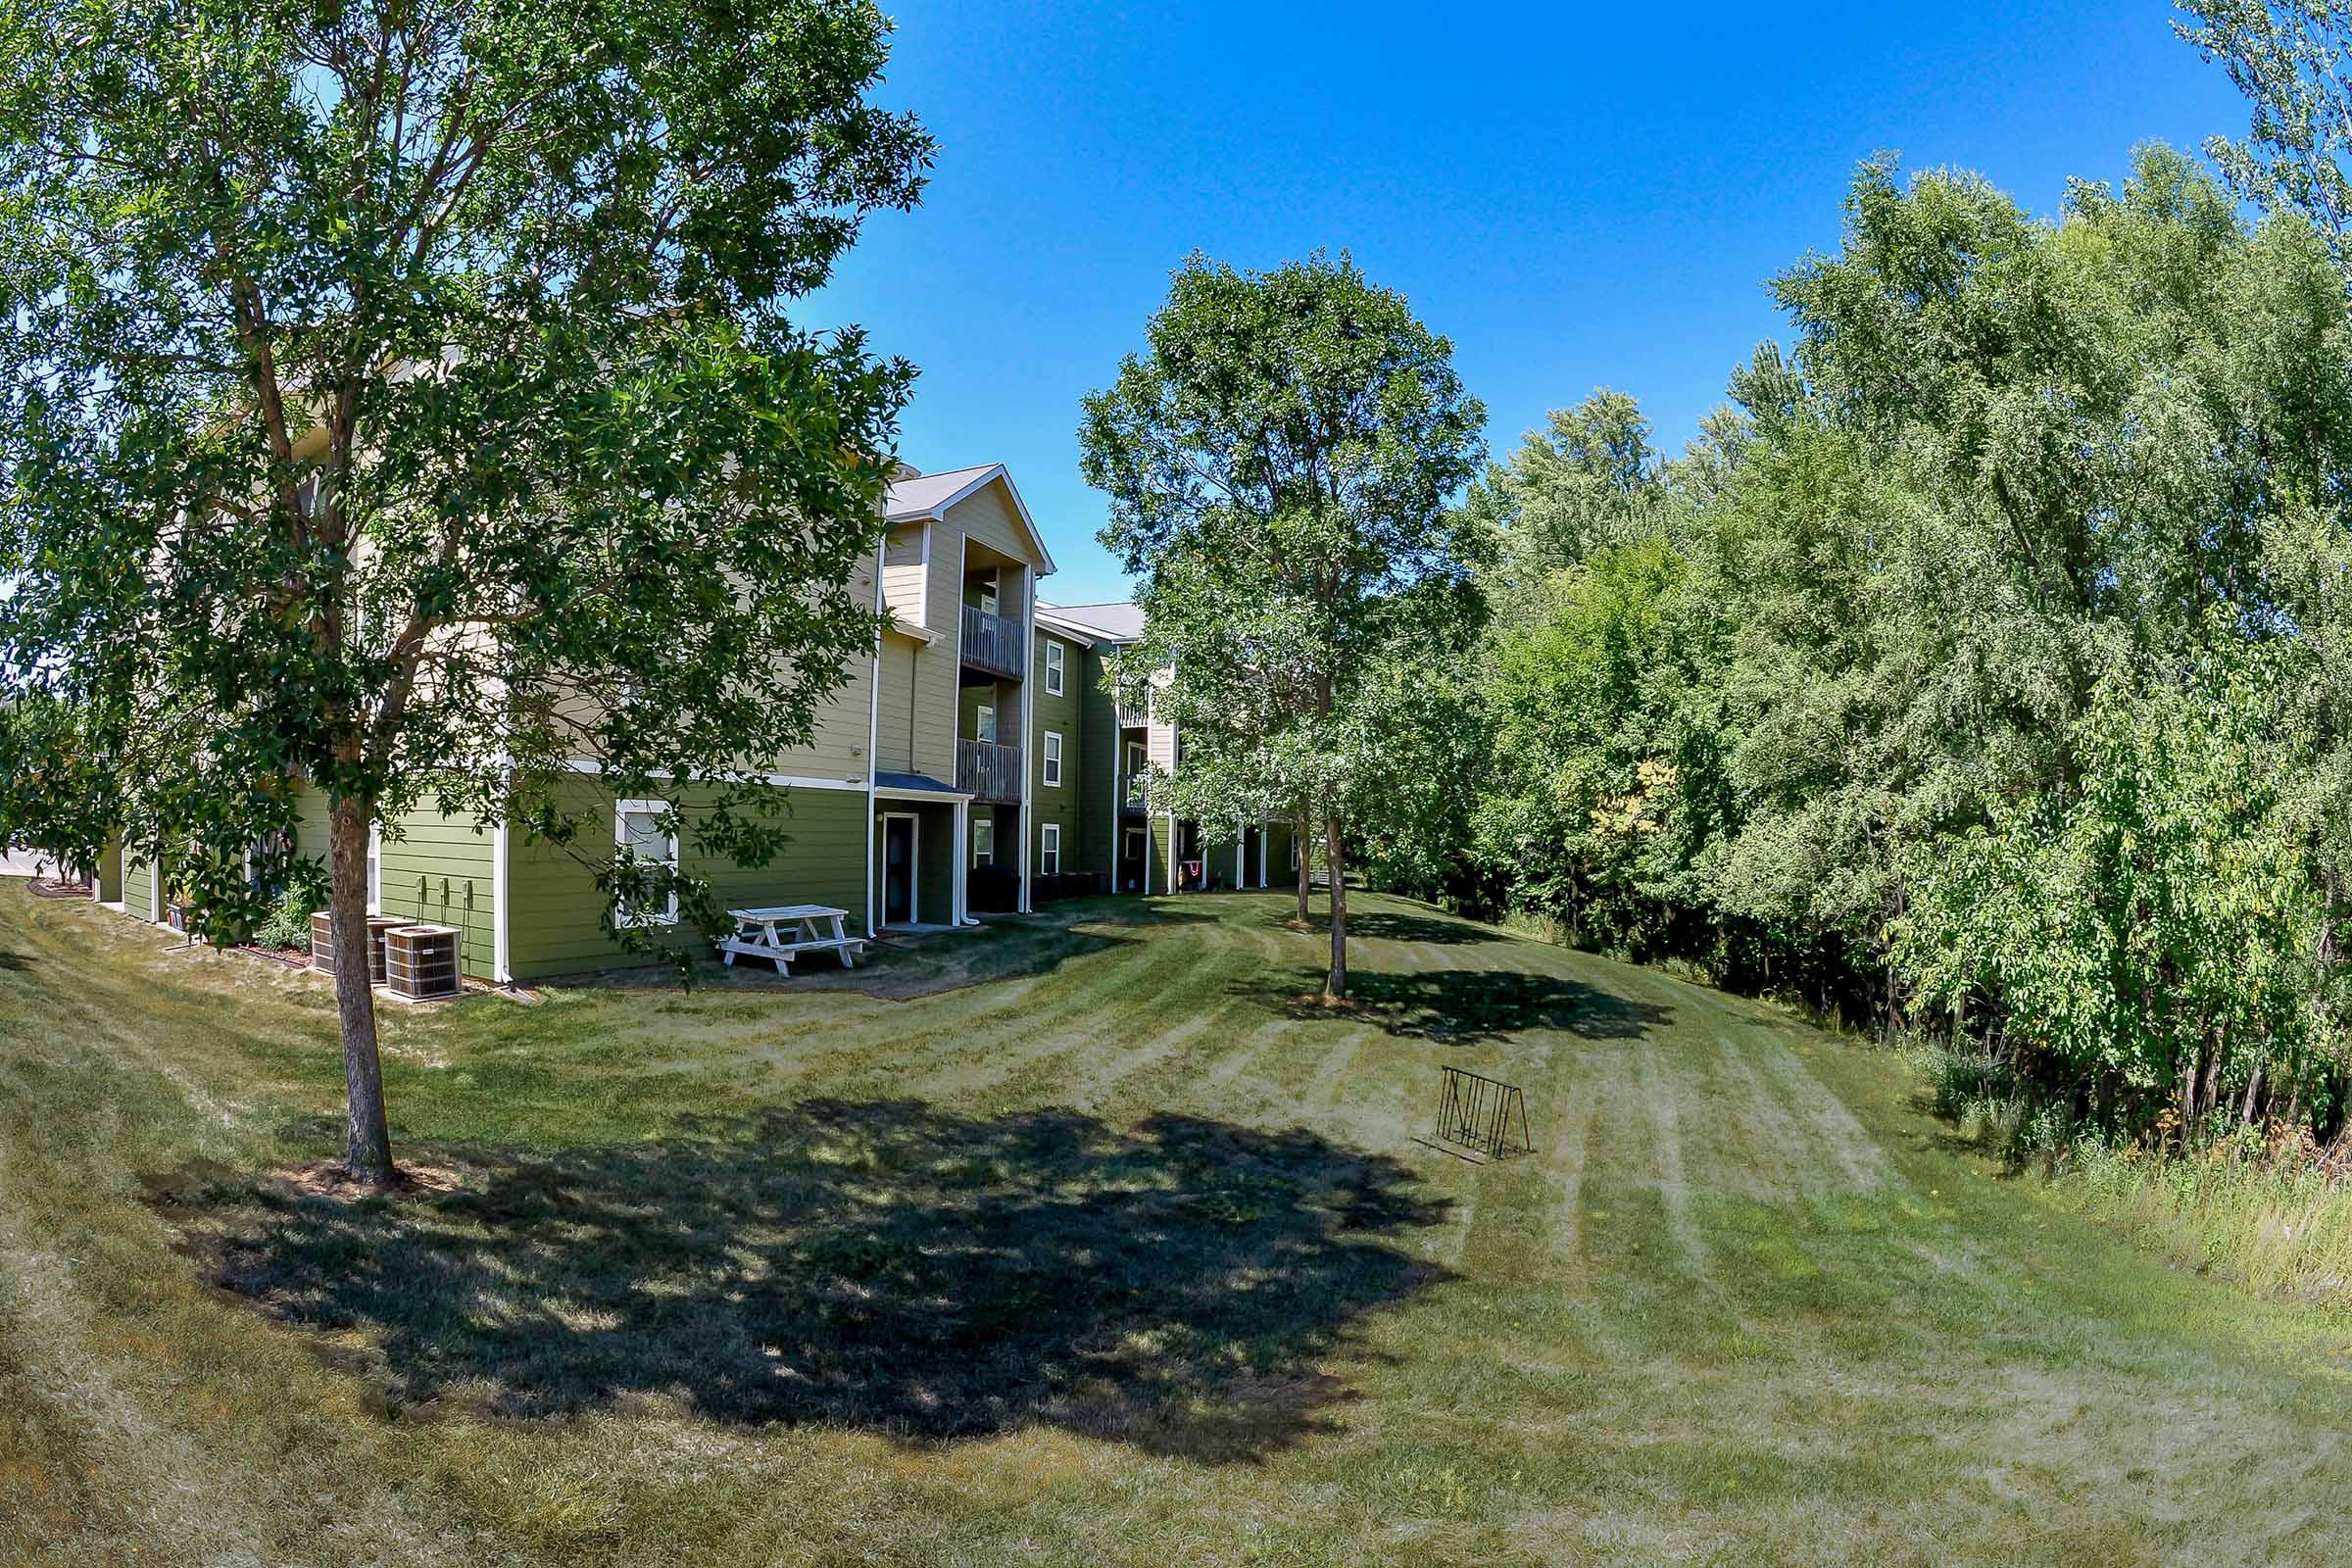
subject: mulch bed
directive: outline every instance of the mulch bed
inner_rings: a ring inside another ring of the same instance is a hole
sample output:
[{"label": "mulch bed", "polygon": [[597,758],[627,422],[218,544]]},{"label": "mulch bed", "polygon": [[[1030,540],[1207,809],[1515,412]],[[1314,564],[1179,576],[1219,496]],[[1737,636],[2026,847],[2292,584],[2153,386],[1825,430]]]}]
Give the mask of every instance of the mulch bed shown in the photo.
[{"label": "mulch bed", "polygon": [[308,970],[312,964],[310,955],[307,949],[270,949],[248,945],[238,946],[234,951],[268,960],[293,970]]},{"label": "mulch bed", "polygon": [[28,890],[35,897],[54,899],[70,899],[88,900],[91,896],[91,886],[86,882],[62,882],[51,879],[36,878],[29,881]]},{"label": "mulch bed", "polygon": [[409,1163],[398,1165],[391,1183],[379,1186],[355,1180],[342,1160],[328,1159],[270,1172],[271,1180],[303,1194],[344,1201],[389,1197],[433,1199],[455,1192],[463,1186],[459,1172],[447,1167]]}]

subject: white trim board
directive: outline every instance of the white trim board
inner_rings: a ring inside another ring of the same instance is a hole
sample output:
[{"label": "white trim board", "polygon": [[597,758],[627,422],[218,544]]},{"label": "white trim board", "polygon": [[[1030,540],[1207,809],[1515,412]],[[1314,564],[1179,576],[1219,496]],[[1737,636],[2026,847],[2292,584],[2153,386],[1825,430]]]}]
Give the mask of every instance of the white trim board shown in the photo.
[{"label": "white trim board", "polygon": [[[870,781],[864,777],[841,779],[772,773],[761,774],[713,772],[686,779],[688,783],[758,784],[779,787],[866,792]],[[608,770],[603,762],[591,760],[575,759],[563,763],[566,770],[589,776],[601,776]],[[648,772],[647,777],[671,781],[679,779],[672,770],[655,769]]]},{"label": "white trim board", "polygon": [[[867,806],[863,827],[864,868],[864,936],[876,935],[875,844],[875,791],[874,774],[877,768],[879,726],[879,695],[883,677],[883,633],[878,630],[872,656],[869,694],[869,736],[865,754],[866,769],[865,791]],[[889,547],[887,535],[876,551],[875,611],[881,616],[886,605],[884,580]]]}]

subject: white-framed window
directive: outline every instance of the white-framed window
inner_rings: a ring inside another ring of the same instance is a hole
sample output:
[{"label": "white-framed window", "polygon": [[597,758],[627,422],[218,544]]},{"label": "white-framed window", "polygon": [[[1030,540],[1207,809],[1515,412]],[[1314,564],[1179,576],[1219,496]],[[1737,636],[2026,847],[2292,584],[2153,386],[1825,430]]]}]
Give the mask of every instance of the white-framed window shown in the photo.
[{"label": "white-framed window", "polygon": [[[664,864],[674,873],[680,865],[679,836],[664,827],[662,819],[670,810],[669,803],[656,800],[623,800],[616,803],[615,829],[616,853],[627,853],[639,860]],[[625,905],[616,912],[616,922],[625,926],[675,924],[677,917],[677,901],[673,890],[662,911],[632,909]]]},{"label": "white-framed window", "polygon": [[1041,826],[1040,875],[1058,875],[1060,856],[1060,823],[1047,822]]},{"label": "white-framed window", "polygon": [[975,816],[971,822],[972,842],[972,863],[976,866],[993,866],[994,860],[995,820],[989,816]]},{"label": "white-framed window", "polygon": [[1065,671],[1066,654],[1064,644],[1050,638],[1045,643],[1045,682],[1047,692],[1051,695],[1063,695],[1065,690]]},{"label": "white-framed window", "polygon": [[985,583],[979,588],[978,607],[984,613],[995,614],[999,612],[998,588],[993,580]]},{"label": "white-framed window", "polygon": [[370,823],[366,866],[367,911],[371,915],[382,914],[382,833],[380,823]]},{"label": "white-framed window", "polygon": [[1059,732],[1046,731],[1043,738],[1042,783],[1049,787],[1061,787],[1063,772],[1063,737]]},{"label": "white-framed window", "polygon": [[994,744],[997,740],[997,711],[995,707],[990,705],[978,705],[975,710],[975,738],[982,742]]}]

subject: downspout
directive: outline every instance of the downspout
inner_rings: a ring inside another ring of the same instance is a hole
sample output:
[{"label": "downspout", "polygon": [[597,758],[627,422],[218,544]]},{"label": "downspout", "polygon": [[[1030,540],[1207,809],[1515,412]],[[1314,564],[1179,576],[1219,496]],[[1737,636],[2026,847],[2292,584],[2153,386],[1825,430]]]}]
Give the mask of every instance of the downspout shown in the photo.
[{"label": "downspout", "polygon": [[493,900],[493,979],[499,985],[510,986],[514,983],[511,968],[511,932],[509,903],[511,881],[510,870],[510,827],[503,808],[494,828]]},{"label": "downspout", "polygon": [[875,845],[877,789],[879,692],[882,681],[883,636],[879,618],[885,610],[884,575],[887,568],[888,527],[882,544],[878,546],[875,596],[876,625],[869,699],[869,737],[866,760],[866,808],[862,840],[864,858],[864,936],[875,936]]}]

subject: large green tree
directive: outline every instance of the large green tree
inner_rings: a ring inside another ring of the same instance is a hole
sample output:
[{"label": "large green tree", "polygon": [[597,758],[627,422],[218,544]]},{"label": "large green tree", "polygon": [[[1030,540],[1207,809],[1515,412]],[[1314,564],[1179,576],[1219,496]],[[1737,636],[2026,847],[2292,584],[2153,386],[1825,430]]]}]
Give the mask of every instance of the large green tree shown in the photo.
[{"label": "large green tree", "polygon": [[[1793,267],[1772,284],[1797,330],[1790,354],[1760,350],[1692,452],[1617,490],[1592,482],[1602,444],[1572,438],[1608,401],[1566,416],[1480,488],[1508,559],[1539,561],[1489,642],[1479,688],[1498,741],[1482,780],[1477,842],[1515,902],[1609,946],[1701,957],[1729,980],[1802,983],[1820,999],[1895,1012],[1906,975],[1941,997],[1979,932],[1952,918],[1903,922],[1923,869],[1940,871],[1983,825],[2076,821],[2093,767],[2135,757],[2122,731],[2161,724],[2228,641],[2275,646],[2278,752],[2242,763],[2281,781],[2259,828],[2266,855],[2289,845],[2323,916],[2271,928],[2312,950],[2280,967],[2316,1017],[2333,1017],[2352,808],[2345,718],[2352,675],[2341,498],[2352,475],[2352,311],[2325,235],[2292,209],[2251,225],[2213,176],[2176,152],[2146,147],[2121,187],[2077,183],[2055,220],[2037,220],[1979,178],[1945,171],[1906,179],[1885,159],[1857,171],[1840,246]],[[2002,981],[1973,981],[1969,1025],[1995,1030],[2047,1013],[2023,954]],[[2186,967],[2156,964],[2146,974],[2175,991],[2150,1006],[2204,1007]],[[2036,962],[2090,951],[2086,929],[2046,925]],[[2263,1082],[2307,1113],[2329,1099],[2275,1068]],[[2144,676],[2131,705],[2113,695],[2116,670]],[[2253,842],[2217,817],[2212,844]],[[2258,1005],[2284,1032],[2275,987]]]},{"label": "large green tree", "polygon": [[2246,138],[2212,137],[2205,149],[2234,190],[2267,209],[2299,213],[2325,236],[2340,267],[2352,275],[2352,4],[2344,0],[2175,0],[2186,20],[2175,24],[2175,32],[2224,69],[2250,103],[2251,122]]},{"label": "large green tree", "polygon": [[[1315,257],[1257,273],[1194,257],[1175,272],[1168,301],[1147,325],[1147,352],[1123,359],[1115,384],[1085,399],[1081,440],[1084,476],[1110,498],[1103,543],[1140,581],[1148,631],[1129,659],[1162,673],[1157,698],[1200,768],[1216,767],[1239,787],[1252,756],[1277,760],[1273,793],[1300,799],[1321,839],[1333,908],[1327,995],[1344,998],[1347,986],[1346,840],[1380,800],[1362,787],[1382,740],[1373,671],[1477,615],[1476,556],[1483,535],[1449,506],[1482,461],[1484,409],[1462,389],[1446,340],[1428,331],[1401,296],[1372,284],[1348,258]],[[1236,813],[1269,792],[1237,788]],[[1256,715],[1243,725],[1226,716],[1247,707]]]},{"label": "large green tree", "polygon": [[[869,212],[915,201],[930,146],[912,119],[871,105],[890,27],[866,0],[592,0],[556,9],[507,0],[25,0],[0,16],[0,679],[70,701],[120,783],[80,823],[85,846],[115,828],[134,853],[171,858],[216,930],[245,918],[244,852],[290,829],[296,779],[325,791],[352,1171],[373,1181],[392,1172],[364,944],[368,824],[426,801],[585,846],[611,831],[564,782],[592,768],[617,791],[674,799],[703,786],[702,847],[757,862],[781,843],[781,816],[740,770],[797,740],[874,626],[845,583],[877,540],[876,506],[909,369],[872,357],[856,331],[818,337],[793,325],[786,304],[821,283]],[[681,895],[691,915],[710,918],[708,890],[670,868],[600,851],[592,858],[614,901]]]}]

